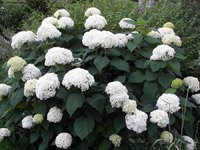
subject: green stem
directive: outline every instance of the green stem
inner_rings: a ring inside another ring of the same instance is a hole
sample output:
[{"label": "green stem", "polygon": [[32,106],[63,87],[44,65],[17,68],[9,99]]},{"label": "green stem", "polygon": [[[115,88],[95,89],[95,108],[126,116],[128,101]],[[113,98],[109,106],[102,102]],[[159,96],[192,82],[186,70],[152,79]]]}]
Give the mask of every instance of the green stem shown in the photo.
[{"label": "green stem", "polygon": [[[188,99],[189,91],[189,86],[187,90],[186,99],[184,104],[184,108],[182,112],[182,118],[181,131],[181,138],[183,135],[183,131],[185,119],[186,109]],[[182,148],[182,143],[181,146]]]}]

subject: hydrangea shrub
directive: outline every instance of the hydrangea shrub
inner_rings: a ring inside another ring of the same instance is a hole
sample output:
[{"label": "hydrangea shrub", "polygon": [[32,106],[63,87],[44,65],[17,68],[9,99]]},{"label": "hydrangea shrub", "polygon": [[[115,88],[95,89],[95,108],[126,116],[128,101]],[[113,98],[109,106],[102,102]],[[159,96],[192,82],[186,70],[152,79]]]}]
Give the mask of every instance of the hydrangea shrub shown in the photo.
[{"label": "hydrangea shrub", "polygon": [[[141,18],[135,21],[130,18],[122,18],[118,25],[124,30],[123,34],[116,31],[106,31],[102,29],[109,25],[101,12],[96,8],[89,8],[85,13],[86,21],[84,25],[86,29],[83,34],[78,35],[74,34],[74,23],[68,11],[63,9],[57,11],[54,15],[43,20],[36,34],[30,31],[23,31],[18,33],[12,38],[13,56],[3,67],[8,70],[8,76],[0,86],[1,101],[0,106],[1,125],[0,134],[0,141],[7,137],[13,144],[26,146],[41,150],[49,148],[96,149],[111,149],[116,146],[122,149],[149,149],[152,145],[165,148],[174,142],[179,146],[187,146],[184,141],[192,141],[190,147],[195,147],[195,142],[191,139],[194,137],[196,118],[194,114],[199,103],[199,82],[197,78],[193,77],[187,77],[182,80],[176,78],[182,78],[180,70],[181,67],[180,60],[184,59],[184,51],[181,47],[181,41],[172,28],[174,24],[168,23],[157,30],[151,30],[146,26],[146,22]],[[160,145],[153,143],[158,139],[163,140],[165,144]]]}]

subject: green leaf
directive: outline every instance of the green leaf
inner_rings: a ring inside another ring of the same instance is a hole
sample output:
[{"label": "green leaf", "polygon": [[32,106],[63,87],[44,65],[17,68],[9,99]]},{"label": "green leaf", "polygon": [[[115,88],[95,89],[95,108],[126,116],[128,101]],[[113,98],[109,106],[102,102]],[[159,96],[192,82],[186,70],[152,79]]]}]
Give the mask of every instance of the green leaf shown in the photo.
[{"label": "green leaf", "polygon": [[7,100],[3,101],[0,105],[0,117],[5,111],[6,113],[6,111],[9,107],[10,106],[9,101],[5,101]]},{"label": "green leaf", "polygon": [[118,69],[119,70],[123,71],[130,72],[129,68],[129,64],[125,61],[121,59],[114,59],[111,61],[111,65]]},{"label": "green leaf", "polygon": [[148,35],[145,39],[145,41],[146,41],[151,44],[160,44],[161,42],[161,40],[156,38],[153,38],[149,36]]},{"label": "green leaf", "polygon": [[128,50],[131,52],[133,52],[137,47],[137,46],[134,42],[130,41],[129,41],[126,46],[127,46]]},{"label": "green leaf", "polygon": [[43,102],[37,102],[34,106],[35,111],[36,113],[46,115],[47,111],[47,105]]},{"label": "green leaf", "polygon": [[152,71],[155,72],[160,70],[161,69],[162,69],[166,67],[166,63],[162,61],[152,61],[154,60],[150,61],[150,66]]},{"label": "green leaf", "polygon": [[12,94],[10,98],[10,102],[13,108],[23,100],[24,92],[24,90],[22,89],[17,90],[16,92],[12,93]]},{"label": "green leaf", "polygon": [[107,56],[101,57],[103,56],[98,55],[100,56],[97,56],[94,60],[94,64],[99,71],[100,71],[109,64],[109,60]]},{"label": "green leaf", "polygon": [[145,59],[139,59],[135,61],[135,64],[137,68],[141,68],[144,69],[145,67],[144,63],[145,65]]},{"label": "green leaf", "polygon": [[33,134],[30,134],[30,144],[34,143],[35,142],[39,139],[40,135],[35,133],[31,133]]},{"label": "green leaf", "polygon": [[114,122],[114,126],[117,132],[118,133],[121,129],[125,127],[125,120],[124,115],[119,115],[115,117]]},{"label": "green leaf", "polygon": [[180,71],[181,67],[181,66],[179,62],[175,60],[170,60],[172,61],[168,61],[168,64],[169,66],[172,70],[173,71],[178,75],[181,75]]},{"label": "green leaf", "polygon": [[97,110],[101,113],[103,113],[104,107],[106,103],[105,98],[105,97],[99,94],[97,94],[92,97],[93,98],[88,99],[88,103]]},{"label": "green leaf", "polygon": [[143,89],[144,93],[144,94],[148,94],[155,95],[157,93],[158,89],[158,84],[155,82],[147,82],[149,81],[145,82]]},{"label": "green leaf", "polygon": [[68,96],[68,92],[66,90],[62,85],[57,92],[56,95],[56,97],[61,99],[65,101],[66,101]]},{"label": "green leaf", "polygon": [[150,71],[151,70],[146,70],[146,74],[144,75],[146,75],[146,79],[147,81],[151,81],[155,80],[158,76],[158,74]]},{"label": "green leaf", "polygon": [[130,76],[129,75],[128,82],[135,83],[140,83],[144,81],[145,81],[145,77],[144,73],[143,73],[140,71],[135,71],[137,72],[133,72]]},{"label": "green leaf", "polygon": [[83,104],[85,100],[85,96],[83,94],[79,94],[73,93],[69,95],[67,99],[66,106],[67,112],[68,112],[71,117],[77,109],[81,107],[82,107]]},{"label": "green leaf", "polygon": [[36,59],[34,63],[35,65],[39,63],[40,62],[44,61],[45,57],[45,55],[43,54],[41,55]]},{"label": "green leaf", "polygon": [[125,75],[123,76],[119,76],[114,80],[117,81],[121,81],[119,82],[124,83],[126,80],[126,76]]},{"label": "green leaf", "polygon": [[138,51],[142,56],[149,59],[150,58],[152,54],[152,50],[150,49],[145,49]]},{"label": "green leaf", "polygon": [[87,135],[93,131],[94,127],[94,119],[93,121],[92,117],[80,117],[76,119],[74,123],[74,130],[77,136],[81,138],[82,141]]},{"label": "green leaf", "polygon": [[169,93],[172,94],[176,93],[177,90],[173,88],[168,88],[165,92],[165,93]]},{"label": "green leaf", "polygon": [[98,150],[110,150],[111,146],[111,142],[108,140],[103,140],[100,144],[98,148]]},{"label": "green leaf", "polygon": [[138,46],[139,45],[142,43],[143,39],[141,34],[139,33],[132,33],[134,37],[134,44]]},{"label": "green leaf", "polygon": [[160,73],[159,76],[159,83],[163,88],[167,88],[170,87],[172,80],[174,79],[173,76],[168,73]]}]

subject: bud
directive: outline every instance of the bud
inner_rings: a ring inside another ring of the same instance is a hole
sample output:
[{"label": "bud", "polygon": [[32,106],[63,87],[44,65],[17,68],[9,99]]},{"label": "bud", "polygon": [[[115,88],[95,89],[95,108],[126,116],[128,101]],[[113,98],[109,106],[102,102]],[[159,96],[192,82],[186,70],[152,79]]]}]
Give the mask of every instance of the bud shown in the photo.
[{"label": "bud", "polygon": [[43,115],[41,114],[36,114],[35,116],[34,114],[33,121],[34,123],[38,124],[42,123],[43,119]]},{"label": "bud", "polygon": [[109,136],[109,139],[115,147],[120,147],[121,142],[122,138],[118,135],[117,134],[113,134]]},{"label": "bud", "polygon": [[169,22],[167,22],[162,26],[164,27],[174,29],[174,27],[175,27],[173,23]]},{"label": "bud", "polygon": [[162,132],[160,138],[161,136],[161,140],[162,138],[165,142],[172,143],[173,139],[173,135],[169,132],[168,131],[164,131]]},{"label": "bud", "polygon": [[183,86],[183,80],[182,80],[178,78],[177,78],[173,80],[171,86],[172,88],[177,89]]}]

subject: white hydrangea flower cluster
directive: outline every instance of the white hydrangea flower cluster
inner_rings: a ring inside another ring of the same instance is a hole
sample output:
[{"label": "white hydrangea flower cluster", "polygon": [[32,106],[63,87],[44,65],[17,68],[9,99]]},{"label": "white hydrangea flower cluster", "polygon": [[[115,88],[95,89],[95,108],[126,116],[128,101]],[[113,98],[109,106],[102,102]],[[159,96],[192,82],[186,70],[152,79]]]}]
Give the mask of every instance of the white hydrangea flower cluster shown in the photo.
[{"label": "white hydrangea flower cluster", "polygon": [[33,125],[33,119],[32,115],[31,115],[24,117],[22,120],[22,127],[25,129],[30,129]]},{"label": "white hydrangea flower cluster", "polygon": [[84,25],[87,30],[92,29],[97,29],[101,30],[102,29],[107,25],[107,21],[106,20],[103,16],[96,14],[89,16],[86,20]]},{"label": "white hydrangea flower cluster", "polygon": [[118,108],[123,106],[122,105],[124,101],[129,99],[128,92],[127,88],[124,86],[118,81],[114,81],[109,83],[108,83],[106,87],[105,91],[109,96],[110,94],[110,101],[111,105],[114,109],[114,107]]},{"label": "white hydrangea flower cluster", "polygon": [[124,18],[119,22],[119,26],[123,29],[134,29],[135,27],[135,25],[127,22],[125,21],[134,21],[130,18]]},{"label": "white hydrangea flower cluster", "polygon": [[14,72],[12,73],[16,72],[21,71],[27,63],[26,62],[25,60],[18,56],[13,56],[15,57],[10,58],[7,63],[7,66],[10,67],[11,70],[10,71]]},{"label": "white hydrangea flower cluster", "polygon": [[46,41],[48,39],[52,39],[57,38],[61,36],[61,32],[58,30],[57,29],[55,26],[49,23],[44,23],[46,24],[43,24],[38,28],[37,33],[38,39],[42,41]]},{"label": "white hydrangea flower cluster", "polygon": [[174,48],[171,47],[167,45],[163,44],[162,45],[158,45],[155,49],[154,47],[152,55],[150,58],[150,60],[158,60],[167,61],[173,59],[174,55],[175,55],[175,51]]},{"label": "white hydrangea flower cluster", "polygon": [[59,47],[54,47],[50,49],[49,49],[45,56],[45,66],[53,66],[57,64],[63,64],[63,65],[71,63],[73,60],[74,62],[74,58],[71,51],[67,49]]},{"label": "white hydrangea flower cluster", "polygon": [[185,85],[189,87],[189,88],[192,92],[196,92],[200,90],[199,83],[199,82],[198,78],[190,76],[189,76],[185,78],[184,77],[183,81]]},{"label": "white hydrangea flower cluster", "polygon": [[56,18],[63,17],[70,17],[70,13],[66,10],[64,9],[61,9],[57,10],[54,14],[55,19]]},{"label": "white hydrangea flower cluster", "polygon": [[101,11],[98,9],[94,7],[89,7],[91,8],[88,8],[85,12],[84,16],[87,17],[94,15],[101,15]]},{"label": "white hydrangea flower cluster", "polygon": [[196,94],[192,95],[192,97],[199,106],[200,104],[200,94]]},{"label": "white hydrangea flower cluster", "polygon": [[172,143],[173,141],[173,136],[170,132],[166,131],[163,131],[160,136],[162,140],[163,139],[165,142],[169,143]]},{"label": "white hydrangea flower cluster", "polygon": [[36,94],[37,98],[39,98],[41,100],[45,100],[49,98],[54,97],[56,93],[56,88],[57,90],[60,86],[60,82],[59,82],[57,74],[53,73],[46,73],[46,74],[39,78],[36,84]]},{"label": "white hydrangea flower cluster", "polygon": [[72,143],[72,136],[68,133],[61,133],[58,135],[57,136],[55,140],[55,144],[57,148],[61,148],[66,149],[70,147]]},{"label": "white hydrangea flower cluster", "polygon": [[165,27],[161,27],[163,28],[159,28],[158,31],[160,34],[161,38],[162,38],[167,35],[175,35],[175,33],[173,29]]},{"label": "white hydrangea flower cluster", "polygon": [[134,113],[137,109],[137,104],[135,100],[125,100],[123,103],[122,107],[122,111],[128,114]]},{"label": "white hydrangea flower cluster", "polygon": [[32,42],[35,41],[36,37],[36,35],[31,31],[22,31],[20,32],[19,32],[12,37],[11,47],[14,49],[20,49],[24,44],[28,42]]},{"label": "white hydrangea flower cluster", "polygon": [[26,97],[31,96],[33,96],[35,93],[36,85],[38,80],[36,79],[31,79],[27,81],[24,85],[24,94]]},{"label": "white hydrangea flower cluster", "polygon": [[36,77],[36,79],[40,77],[42,74],[39,68],[38,69],[35,65],[31,64],[29,64],[23,68],[22,72],[23,76],[22,75],[22,80],[25,82],[31,79],[35,79]]},{"label": "white hydrangea flower cluster", "polygon": [[173,45],[173,44],[179,47],[182,45],[182,42],[180,38],[181,37],[171,34],[167,35],[165,35],[162,39],[163,44],[169,45]]},{"label": "white hydrangea flower cluster", "polygon": [[44,118],[42,114],[37,114],[35,115],[34,115],[33,119],[33,123],[38,124],[42,123],[42,122]]},{"label": "white hydrangea flower cluster", "polygon": [[146,113],[139,110],[136,110],[134,114],[126,114],[125,118],[126,126],[129,130],[132,130],[139,134],[139,133],[143,133],[142,132],[147,130],[147,123],[148,115]]},{"label": "white hydrangea flower cluster", "polygon": [[156,39],[161,38],[161,36],[159,32],[153,30],[151,31],[146,35],[153,38],[158,38]]},{"label": "white hydrangea flower cluster", "polygon": [[9,137],[11,134],[10,130],[7,128],[0,128],[0,143],[5,137]]},{"label": "white hydrangea flower cluster", "polygon": [[59,107],[53,106],[55,107],[52,107],[49,111],[47,115],[47,120],[50,122],[57,123],[61,121],[62,119],[63,114],[62,113],[61,109],[57,108]]},{"label": "white hydrangea flower cluster", "polygon": [[0,84],[0,96],[7,96],[9,94],[11,87],[11,86],[4,84]]},{"label": "white hydrangea flower cluster", "polygon": [[61,29],[70,28],[74,27],[74,21],[69,17],[61,17],[58,21],[58,28]]},{"label": "white hydrangea flower cluster", "polygon": [[166,127],[169,123],[169,118],[167,112],[163,111],[165,110],[160,110],[159,109],[155,110],[150,113],[150,118],[151,116],[150,121],[150,122],[155,123],[157,123],[158,126],[162,128]]},{"label": "white hydrangea flower cluster", "polygon": [[128,37],[124,34],[120,33],[114,34],[112,32],[108,31],[101,31],[94,29],[92,29],[84,34],[82,40],[83,45],[89,47],[90,49],[94,49],[98,47],[102,47],[106,49],[106,48],[121,47],[119,48],[125,47],[128,42]]},{"label": "white hydrangea flower cluster", "polygon": [[115,35],[118,41],[118,47],[121,48],[125,47],[128,42],[128,36],[127,38],[126,34],[119,33],[115,34]]},{"label": "white hydrangea flower cluster", "polygon": [[53,17],[48,17],[44,19],[41,24],[45,24],[43,25],[47,24],[51,24],[55,26],[56,27],[58,27],[58,19],[57,19]]},{"label": "white hydrangea flower cluster", "polygon": [[109,140],[111,141],[115,148],[116,147],[120,147],[122,139],[122,137],[116,134],[113,134],[109,136]]},{"label": "white hydrangea flower cluster", "polygon": [[64,86],[68,89],[69,89],[73,86],[81,89],[82,92],[88,90],[91,85],[92,87],[92,85],[95,81],[93,76],[86,70],[81,68],[76,68],[71,70],[66,73],[63,79],[62,84]]},{"label": "white hydrangea flower cluster", "polygon": [[196,146],[195,142],[194,141],[191,137],[187,136],[182,136],[182,138],[184,142],[186,145],[186,150],[194,150]]},{"label": "white hydrangea flower cluster", "polygon": [[170,113],[171,114],[172,114],[178,111],[180,108],[179,103],[180,105],[180,101],[179,97],[174,94],[167,94],[165,93],[161,95],[158,99],[156,105],[160,110],[163,110]]}]

